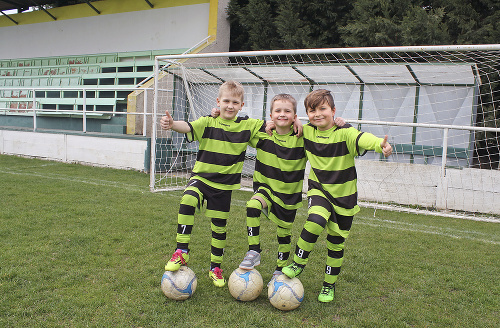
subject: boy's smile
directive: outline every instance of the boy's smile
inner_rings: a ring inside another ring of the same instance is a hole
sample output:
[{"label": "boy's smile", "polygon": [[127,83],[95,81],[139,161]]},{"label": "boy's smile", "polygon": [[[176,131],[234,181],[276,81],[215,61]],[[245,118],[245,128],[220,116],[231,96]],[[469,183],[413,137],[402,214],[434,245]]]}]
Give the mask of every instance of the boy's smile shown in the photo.
[{"label": "boy's smile", "polygon": [[227,120],[232,120],[236,117],[238,113],[242,108],[244,104],[240,96],[235,96],[228,92],[222,92],[220,98],[217,98],[217,105],[220,109],[220,118]]},{"label": "boy's smile", "polygon": [[318,128],[318,129],[323,131],[331,128],[335,125],[334,122],[335,107],[332,109],[328,103],[325,102],[315,108],[310,108],[306,111],[310,122]]}]

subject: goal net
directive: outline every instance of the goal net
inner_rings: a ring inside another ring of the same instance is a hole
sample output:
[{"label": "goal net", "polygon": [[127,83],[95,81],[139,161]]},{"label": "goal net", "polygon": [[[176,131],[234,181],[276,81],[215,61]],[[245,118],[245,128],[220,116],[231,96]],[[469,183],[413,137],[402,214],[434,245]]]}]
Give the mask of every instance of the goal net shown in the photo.
[{"label": "goal net", "polygon": [[[160,56],[156,58],[151,169],[151,191],[184,189],[196,159],[198,142],[188,143],[183,134],[161,130],[158,119],[168,110],[175,120],[193,121],[202,116],[209,115],[216,102],[219,87],[223,81],[236,80],[243,84],[245,91],[243,112],[239,114],[259,119],[269,119],[271,98],[278,93],[289,93],[298,101],[298,116],[307,124],[307,117],[303,103],[307,93],[319,88],[331,90],[336,103],[336,116],[342,117],[357,129],[382,137],[387,134],[394,150],[393,155],[386,159],[380,154],[372,152],[356,159],[359,204],[384,208],[390,207],[409,211],[418,210],[447,212],[459,216],[483,216],[497,218],[500,214],[499,134],[500,130],[500,45],[321,49]],[[242,187],[251,189],[256,150],[248,147],[242,173]],[[303,190],[307,189],[307,171]]]}]

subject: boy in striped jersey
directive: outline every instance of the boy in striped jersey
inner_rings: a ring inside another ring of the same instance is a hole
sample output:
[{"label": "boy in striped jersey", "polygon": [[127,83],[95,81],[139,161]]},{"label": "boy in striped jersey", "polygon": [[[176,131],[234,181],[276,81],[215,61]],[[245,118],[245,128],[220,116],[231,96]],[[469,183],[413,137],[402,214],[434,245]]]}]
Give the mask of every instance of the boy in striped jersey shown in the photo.
[{"label": "boy in striped jersey", "polygon": [[312,92],[307,96],[304,102],[306,110],[310,123],[304,126],[304,144],[307,158],[311,166],[308,183],[308,216],[297,244],[293,263],[283,268],[282,272],[290,278],[298,276],[303,270],[307,262],[309,255],[322,231],[327,228],[327,245],[328,249],[323,286],[318,298],[319,302],[331,302],[334,298],[335,286],[340,270],[343,259],[345,241],[348,237],[354,216],[359,210],[357,203],[357,182],[354,158],[369,150],[374,150],[388,157],[392,152],[392,147],[387,141],[387,136],[383,139],[368,133],[361,132],[352,127],[343,129],[336,127],[334,123],[335,107],[333,97],[328,90],[320,89]]},{"label": "boy in striped jersey", "polygon": [[291,248],[291,230],[295,217],[297,209],[302,206],[302,191],[304,172],[306,164],[306,159],[304,149],[303,138],[299,138],[292,128],[296,117],[296,101],[290,94],[277,94],[271,101],[271,112],[270,116],[275,128],[271,136],[266,133],[259,133],[249,144],[257,149],[255,169],[253,176],[253,188],[255,193],[247,203],[247,228],[249,249],[239,267],[246,270],[250,270],[260,263],[260,216],[261,212],[277,226],[278,254],[277,266],[273,275],[281,274],[281,269],[287,262]]},{"label": "boy in striped jersey", "polygon": [[186,134],[187,142],[199,141],[199,150],[196,162],[192,171],[192,175],[182,197],[178,217],[178,223],[176,239],[177,243],[177,248],[165,267],[166,271],[176,271],[189,260],[189,245],[191,232],[193,227],[195,210],[201,208],[206,199],[207,205],[205,215],[211,219],[212,236],[211,243],[211,262],[209,276],[216,287],[223,287],[226,282],[222,274],[221,266],[226,239],[226,225],[229,214],[232,190],[239,189],[244,158],[248,143],[258,132],[263,126],[263,121],[244,117],[236,117],[244,104],[243,100],[244,90],[240,83],[233,81],[227,81],[220,86],[216,105],[220,108],[220,116],[216,118],[209,116],[202,117],[192,122],[174,121],[168,112],[162,117],[160,124],[163,129],[171,129],[177,132]]}]

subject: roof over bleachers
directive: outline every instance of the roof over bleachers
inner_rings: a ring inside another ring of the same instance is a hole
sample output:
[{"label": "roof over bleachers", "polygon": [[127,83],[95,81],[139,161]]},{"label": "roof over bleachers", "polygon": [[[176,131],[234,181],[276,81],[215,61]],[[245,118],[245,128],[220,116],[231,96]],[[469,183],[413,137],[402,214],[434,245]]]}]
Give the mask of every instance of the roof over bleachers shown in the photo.
[{"label": "roof over bleachers", "polygon": [[[20,10],[27,10],[31,6],[39,5],[40,6],[49,4],[54,5],[54,1],[32,0],[0,0],[0,10],[2,11],[19,9]],[[85,3],[85,0],[75,1],[69,0],[67,1],[58,1],[57,6],[61,6],[72,5],[78,3]]]}]

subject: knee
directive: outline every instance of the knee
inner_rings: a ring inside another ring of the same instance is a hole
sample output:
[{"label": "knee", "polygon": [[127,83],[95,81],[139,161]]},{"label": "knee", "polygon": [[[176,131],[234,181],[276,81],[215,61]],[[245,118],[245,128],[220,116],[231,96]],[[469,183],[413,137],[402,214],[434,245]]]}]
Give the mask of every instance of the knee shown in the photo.
[{"label": "knee", "polygon": [[185,192],[182,197],[181,200],[181,204],[197,208],[199,207],[200,199],[199,200],[199,195],[193,192]]},{"label": "knee", "polygon": [[260,216],[261,211],[263,207],[261,203],[258,199],[253,198],[249,200],[246,205],[247,212],[247,216],[250,217],[256,217]]}]

